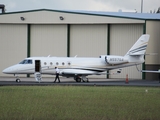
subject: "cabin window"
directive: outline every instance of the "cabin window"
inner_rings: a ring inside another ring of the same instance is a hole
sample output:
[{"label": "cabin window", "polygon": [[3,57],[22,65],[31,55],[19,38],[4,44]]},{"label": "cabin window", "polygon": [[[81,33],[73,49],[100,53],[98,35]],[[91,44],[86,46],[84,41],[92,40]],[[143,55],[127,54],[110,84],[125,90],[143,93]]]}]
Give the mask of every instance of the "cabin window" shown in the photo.
[{"label": "cabin window", "polygon": [[51,63],[50,61],[50,65],[53,65],[52,61]]},{"label": "cabin window", "polygon": [[30,59],[26,59],[22,61],[18,64],[32,64],[32,60]]},{"label": "cabin window", "polygon": [[28,60],[28,64],[32,64],[32,60]]},{"label": "cabin window", "polygon": [[62,61],[62,65],[65,65],[64,61],[63,63]]},{"label": "cabin window", "polygon": [[57,63],[56,61],[56,65],[59,65],[58,61]]},{"label": "cabin window", "polygon": [[46,61],[45,63],[44,61],[44,65],[47,65]]},{"label": "cabin window", "polygon": [[68,61],[68,65],[71,65],[70,61],[69,63]]}]

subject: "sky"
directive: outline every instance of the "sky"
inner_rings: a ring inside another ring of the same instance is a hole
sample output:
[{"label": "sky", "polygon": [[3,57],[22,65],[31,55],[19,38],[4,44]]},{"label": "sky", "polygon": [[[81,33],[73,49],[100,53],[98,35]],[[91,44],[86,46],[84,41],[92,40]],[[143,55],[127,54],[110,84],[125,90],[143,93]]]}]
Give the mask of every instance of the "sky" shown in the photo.
[{"label": "sky", "polygon": [[6,12],[24,11],[27,10],[43,9],[60,10],[74,10],[93,11],[99,11],[116,12],[120,11],[125,12],[136,12],[136,10],[139,14],[141,11],[141,1],[143,1],[143,13],[149,13],[152,9],[152,11],[157,10],[160,6],[160,0],[0,0],[0,4],[4,4],[5,6]]}]

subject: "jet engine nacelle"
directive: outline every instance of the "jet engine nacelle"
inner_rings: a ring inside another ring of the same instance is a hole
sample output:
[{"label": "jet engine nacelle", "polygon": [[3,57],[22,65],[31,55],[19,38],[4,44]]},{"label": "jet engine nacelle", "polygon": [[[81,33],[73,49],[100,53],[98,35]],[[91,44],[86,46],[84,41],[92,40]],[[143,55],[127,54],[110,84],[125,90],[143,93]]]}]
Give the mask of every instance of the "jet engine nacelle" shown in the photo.
[{"label": "jet engine nacelle", "polygon": [[121,64],[129,62],[128,61],[125,57],[121,56],[115,56],[105,55],[101,55],[100,58],[105,59],[106,63],[113,65],[117,64]]}]

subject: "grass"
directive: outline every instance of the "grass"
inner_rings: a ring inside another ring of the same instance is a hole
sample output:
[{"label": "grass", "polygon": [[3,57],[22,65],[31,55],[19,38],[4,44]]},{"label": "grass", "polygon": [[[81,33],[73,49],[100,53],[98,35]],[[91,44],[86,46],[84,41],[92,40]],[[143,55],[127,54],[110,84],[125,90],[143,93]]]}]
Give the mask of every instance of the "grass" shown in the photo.
[{"label": "grass", "polygon": [[[160,119],[160,88],[156,87],[100,87],[68,86],[8,86],[4,87],[0,87],[0,120],[43,120],[53,119],[58,120],[98,120],[133,120],[137,119],[142,120],[155,120]],[[145,92],[147,88],[148,92]]]}]

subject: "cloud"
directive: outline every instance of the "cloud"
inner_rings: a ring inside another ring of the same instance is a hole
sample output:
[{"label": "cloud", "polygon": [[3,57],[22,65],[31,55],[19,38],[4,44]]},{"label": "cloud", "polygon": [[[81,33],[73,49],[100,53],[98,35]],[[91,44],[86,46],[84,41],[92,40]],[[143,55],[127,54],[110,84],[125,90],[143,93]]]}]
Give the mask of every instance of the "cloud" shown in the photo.
[{"label": "cloud", "polygon": [[[113,11],[117,10],[122,9],[122,11],[135,11],[135,9],[139,12],[141,12],[141,0],[122,0],[124,1],[116,0],[93,0],[97,2],[101,2],[102,4],[106,4],[110,9],[111,10],[115,10]],[[156,9],[157,10],[159,6],[160,8],[160,1],[158,0],[143,0],[143,11],[145,12],[149,12],[152,8],[152,10]]]},{"label": "cloud", "polygon": [[12,9],[16,8],[16,3],[12,2],[11,1],[8,5],[9,8]]},{"label": "cloud", "polygon": [[[6,6],[7,12],[10,11],[18,11],[29,10],[40,9],[44,8],[49,9],[68,10],[84,10],[101,11],[119,11],[120,9],[123,11],[135,11],[135,8],[139,13],[141,10],[141,0],[122,0],[124,1],[116,0],[22,0],[1,0],[1,4],[5,4]],[[151,10],[158,9],[159,6],[160,8],[160,1],[158,0],[143,0],[143,10],[144,12],[148,12]]]},{"label": "cloud", "polygon": [[92,1],[91,4],[88,9],[90,10],[101,11],[113,11],[114,9],[114,7],[113,6],[109,4],[105,4],[102,2],[96,1]]}]

